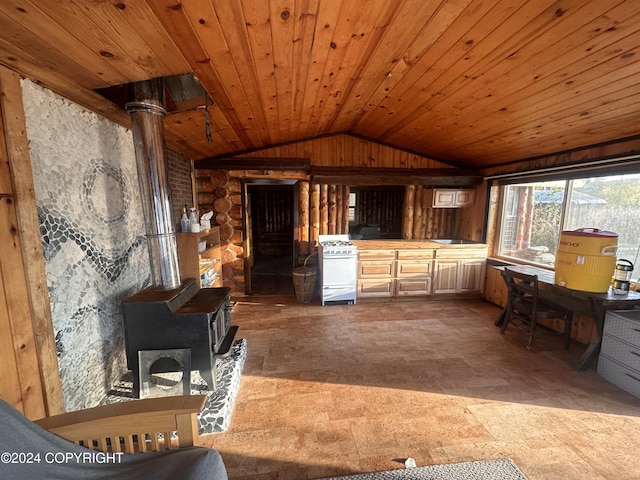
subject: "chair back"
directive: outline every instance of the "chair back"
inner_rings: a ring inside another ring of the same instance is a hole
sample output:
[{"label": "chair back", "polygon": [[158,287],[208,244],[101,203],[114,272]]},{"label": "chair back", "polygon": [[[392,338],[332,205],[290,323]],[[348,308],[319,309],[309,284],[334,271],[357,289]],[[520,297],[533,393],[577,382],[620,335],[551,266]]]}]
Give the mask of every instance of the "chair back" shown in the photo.
[{"label": "chair back", "polygon": [[506,283],[508,291],[508,307],[513,315],[515,315],[529,321],[538,308],[538,279],[537,275],[524,274],[505,268],[504,273]]}]

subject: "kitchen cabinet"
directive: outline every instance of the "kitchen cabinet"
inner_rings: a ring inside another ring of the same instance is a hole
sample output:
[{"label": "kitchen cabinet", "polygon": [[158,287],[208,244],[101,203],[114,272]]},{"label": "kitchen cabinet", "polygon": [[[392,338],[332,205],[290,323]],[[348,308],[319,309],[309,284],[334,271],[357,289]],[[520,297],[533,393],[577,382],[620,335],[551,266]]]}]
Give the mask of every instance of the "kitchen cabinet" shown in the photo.
[{"label": "kitchen cabinet", "polygon": [[431,198],[431,204],[432,208],[458,208],[472,206],[475,200],[475,190],[471,189],[432,189],[428,191]]},{"label": "kitchen cabinet", "polygon": [[389,297],[393,296],[395,287],[394,274],[395,250],[358,250],[358,268],[357,295],[360,298],[375,297]]},{"label": "kitchen cabinet", "polygon": [[459,271],[458,292],[481,292],[483,288],[486,264],[486,260],[484,259],[467,259],[460,261],[458,267]]},{"label": "kitchen cabinet", "polygon": [[427,295],[431,294],[431,290],[434,250],[426,249],[410,249],[406,250],[397,250],[395,265],[395,296]]},{"label": "kitchen cabinet", "polygon": [[484,286],[484,278],[486,267],[487,245],[472,243],[454,243],[444,245],[438,242],[393,240],[364,240],[354,242],[358,248],[358,266],[357,293],[359,298],[377,298],[424,297],[435,294],[455,295],[476,294],[481,292]]},{"label": "kitchen cabinet", "polygon": [[436,251],[436,258],[434,268],[434,275],[435,279],[433,289],[433,294],[446,293],[454,293],[481,292],[483,287],[486,264],[486,248],[478,249],[453,249],[440,249]]},{"label": "kitchen cabinet", "polygon": [[212,287],[219,287],[223,286],[222,279],[222,272],[221,251],[219,229],[218,227],[214,227],[197,233],[185,232],[180,232],[176,233],[178,257],[180,267],[181,279],[194,278],[197,280],[201,288]]},{"label": "kitchen cabinet", "polygon": [[378,250],[359,250],[358,275],[358,296],[362,298],[373,297],[386,297],[420,295],[429,295],[431,291],[431,280],[434,250],[427,249],[401,250],[382,249]]},{"label": "kitchen cabinet", "polygon": [[457,293],[458,289],[458,270],[459,260],[454,260],[439,259],[435,261],[434,274],[435,280],[433,288],[433,293],[439,294],[442,293]]}]

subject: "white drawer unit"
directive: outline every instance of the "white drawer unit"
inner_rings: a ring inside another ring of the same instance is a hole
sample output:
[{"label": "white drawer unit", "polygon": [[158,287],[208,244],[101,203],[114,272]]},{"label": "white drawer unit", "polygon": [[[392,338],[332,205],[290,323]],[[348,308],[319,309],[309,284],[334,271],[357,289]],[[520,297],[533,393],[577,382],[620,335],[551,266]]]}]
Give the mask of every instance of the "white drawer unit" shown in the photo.
[{"label": "white drawer unit", "polygon": [[633,310],[620,310],[607,312],[605,319],[603,336],[597,370],[599,375],[614,384],[640,398],[640,309]]},{"label": "white drawer unit", "polygon": [[630,369],[619,363],[602,356],[600,356],[598,363],[598,374],[607,380],[637,397],[640,397],[640,372]]}]

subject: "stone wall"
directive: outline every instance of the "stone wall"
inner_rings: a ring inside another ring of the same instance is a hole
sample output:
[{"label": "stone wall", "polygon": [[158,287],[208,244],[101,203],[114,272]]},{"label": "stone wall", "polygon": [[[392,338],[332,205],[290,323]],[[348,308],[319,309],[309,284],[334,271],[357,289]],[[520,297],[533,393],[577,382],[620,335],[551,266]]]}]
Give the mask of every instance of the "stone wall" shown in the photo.
[{"label": "stone wall", "polygon": [[22,85],[36,199],[41,228],[54,331],[66,411],[71,411],[97,405],[126,367],[121,311],[121,300],[150,284],[150,268],[142,218],[132,132],[24,79]]}]

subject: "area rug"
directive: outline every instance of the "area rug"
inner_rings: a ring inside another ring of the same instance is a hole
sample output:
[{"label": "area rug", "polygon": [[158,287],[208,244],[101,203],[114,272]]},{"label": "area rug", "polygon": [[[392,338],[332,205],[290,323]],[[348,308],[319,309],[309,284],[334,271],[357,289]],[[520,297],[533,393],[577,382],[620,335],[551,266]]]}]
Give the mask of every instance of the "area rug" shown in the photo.
[{"label": "area rug", "polygon": [[353,475],[349,476],[329,477],[320,480],[527,480],[511,459],[496,459],[491,460],[435,465]]},{"label": "area rug", "polygon": [[[221,433],[227,430],[230,424],[235,399],[239,389],[240,380],[247,354],[247,344],[246,339],[239,339],[234,342],[231,353],[228,357],[219,359],[216,378],[217,388],[214,392],[208,390],[207,385],[197,371],[191,372],[191,395],[208,395],[204,408],[198,415],[199,435],[206,435],[216,433]],[[135,400],[133,396],[133,382],[131,372],[127,372],[117,381],[101,404],[107,404]]]}]

